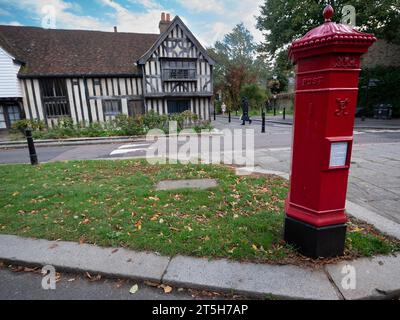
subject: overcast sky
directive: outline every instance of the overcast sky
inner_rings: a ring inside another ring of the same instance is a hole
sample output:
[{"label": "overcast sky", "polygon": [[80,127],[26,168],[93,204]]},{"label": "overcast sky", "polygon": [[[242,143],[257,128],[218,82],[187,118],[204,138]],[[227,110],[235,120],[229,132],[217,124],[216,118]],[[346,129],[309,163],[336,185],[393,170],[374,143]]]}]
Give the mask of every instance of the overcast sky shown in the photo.
[{"label": "overcast sky", "polygon": [[172,17],[179,15],[203,45],[208,46],[219,40],[238,23],[243,22],[252,33],[256,41],[262,41],[262,35],[255,27],[255,17],[259,12],[259,7],[264,0],[0,0],[0,24],[6,24],[32,26],[42,26],[43,17],[51,11],[55,11],[55,26],[59,29],[82,29],[112,31],[114,25],[118,26],[118,31],[131,32],[158,33],[158,24],[162,10],[171,13]]}]

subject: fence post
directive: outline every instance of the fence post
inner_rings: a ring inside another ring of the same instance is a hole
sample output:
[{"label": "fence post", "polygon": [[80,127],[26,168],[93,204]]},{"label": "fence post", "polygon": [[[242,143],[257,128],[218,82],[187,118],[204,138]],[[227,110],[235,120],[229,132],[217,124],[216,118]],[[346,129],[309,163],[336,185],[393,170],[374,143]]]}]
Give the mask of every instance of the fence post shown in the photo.
[{"label": "fence post", "polygon": [[28,128],[25,131],[26,136],[28,145],[29,152],[31,164],[33,165],[37,165],[38,164],[38,160],[37,156],[33,139],[32,134],[32,129]]}]

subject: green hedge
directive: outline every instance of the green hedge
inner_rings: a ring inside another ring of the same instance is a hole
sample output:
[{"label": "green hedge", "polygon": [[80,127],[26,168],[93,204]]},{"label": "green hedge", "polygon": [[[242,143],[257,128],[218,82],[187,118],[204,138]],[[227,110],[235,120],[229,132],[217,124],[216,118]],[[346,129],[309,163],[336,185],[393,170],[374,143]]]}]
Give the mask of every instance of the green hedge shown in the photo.
[{"label": "green hedge", "polygon": [[[362,70],[360,75],[358,105],[361,108],[366,108],[366,116],[373,116],[373,107],[378,104],[384,103],[385,104],[391,104],[393,108],[393,117],[400,117],[400,96],[399,92],[400,86],[400,67],[377,67],[375,68]],[[369,86],[367,95],[366,84],[371,80],[375,80],[376,86]]]},{"label": "green hedge", "polygon": [[23,132],[29,127],[33,129],[33,137],[36,139],[57,139],[77,137],[95,137],[118,136],[128,136],[145,135],[150,129],[161,129],[168,134],[168,121],[177,121],[178,131],[186,127],[191,127],[197,132],[204,130],[208,130],[212,129],[209,121],[200,120],[197,115],[189,111],[178,114],[164,115],[160,115],[151,110],[148,114],[133,117],[129,117],[125,115],[119,115],[113,120],[103,123],[92,123],[88,125],[80,124],[74,124],[71,118],[66,117],[58,119],[57,125],[53,128],[47,128],[43,122],[35,120],[28,120],[26,119],[18,121],[13,125],[13,129]]}]

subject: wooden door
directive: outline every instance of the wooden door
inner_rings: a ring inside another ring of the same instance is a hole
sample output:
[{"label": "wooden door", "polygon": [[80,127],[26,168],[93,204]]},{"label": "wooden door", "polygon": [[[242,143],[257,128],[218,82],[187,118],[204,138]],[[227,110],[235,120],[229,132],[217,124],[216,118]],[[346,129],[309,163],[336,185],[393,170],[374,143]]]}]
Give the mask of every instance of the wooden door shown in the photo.
[{"label": "wooden door", "polygon": [[144,114],[145,112],[144,104],[142,100],[129,100],[128,103],[128,115],[131,116],[135,116]]}]

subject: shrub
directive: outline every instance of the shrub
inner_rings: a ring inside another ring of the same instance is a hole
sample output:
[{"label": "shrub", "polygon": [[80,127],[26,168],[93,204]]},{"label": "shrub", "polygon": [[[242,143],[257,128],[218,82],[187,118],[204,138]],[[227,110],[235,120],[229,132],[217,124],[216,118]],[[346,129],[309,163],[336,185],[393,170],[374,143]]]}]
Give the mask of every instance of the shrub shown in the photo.
[{"label": "shrub", "polygon": [[12,129],[18,130],[24,133],[27,128],[31,128],[33,131],[37,131],[37,130],[41,131],[45,129],[46,127],[45,123],[42,121],[35,119],[32,120],[28,119],[17,120],[12,126]]},{"label": "shrub", "polygon": [[165,123],[169,120],[167,115],[160,115],[153,110],[150,110],[148,113],[143,116],[143,122],[146,133],[149,130],[157,128],[163,129],[165,127]]},{"label": "shrub", "polygon": [[143,122],[143,118],[141,117],[130,117],[126,115],[119,115],[115,118],[114,122],[116,135],[125,135],[127,136],[140,135],[144,133]]},{"label": "shrub", "polygon": [[241,92],[241,96],[243,97],[247,97],[249,104],[249,108],[254,110],[254,109],[258,111],[261,107],[263,107],[267,98],[267,94],[266,90],[257,84],[247,84],[242,87]]},{"label": "shrub", "polygon": [[[116,136],[129,136],[146,134],[150,129],[161,129],[168,134],[168,120],[177,121],[179,131],[186,127],[192,127],[198,132],[204,129],[209,130],[212,128],[209,121],[200,121],[198,116],[190,111],[186,111],[180,114],[160,115],[152,111],[147,114],[130,117],[126,115],[118,115],[114,120],[103,123],[94,123],[84,126],[80,123],[74,124],[71,118],[60,118],[57,125],[53,128],[44,130],[44,124],[43,127],[38,124],[34,126],[33,137],[37,139],[58,139],[76,137],[93,137]],[[29,119],[20,124],[21,128],[25,122],[30,123]]]}]

